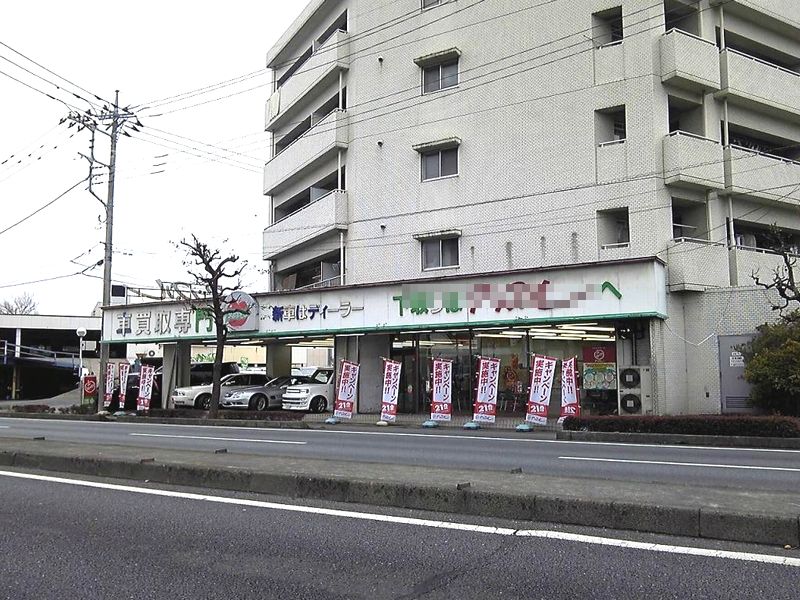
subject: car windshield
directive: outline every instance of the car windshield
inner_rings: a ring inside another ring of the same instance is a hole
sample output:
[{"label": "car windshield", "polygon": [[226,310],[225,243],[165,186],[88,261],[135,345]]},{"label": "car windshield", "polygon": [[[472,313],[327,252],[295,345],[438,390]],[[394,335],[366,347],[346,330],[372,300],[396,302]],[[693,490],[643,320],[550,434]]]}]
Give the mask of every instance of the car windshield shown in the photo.
[{"label": "car windshield", "polygon": [[266,384],[267,386],[280,387],[287,385],[291,385],[295,381],[297,380],[297,377],[281,376],[283,377],[277,377],[271,380]]}]

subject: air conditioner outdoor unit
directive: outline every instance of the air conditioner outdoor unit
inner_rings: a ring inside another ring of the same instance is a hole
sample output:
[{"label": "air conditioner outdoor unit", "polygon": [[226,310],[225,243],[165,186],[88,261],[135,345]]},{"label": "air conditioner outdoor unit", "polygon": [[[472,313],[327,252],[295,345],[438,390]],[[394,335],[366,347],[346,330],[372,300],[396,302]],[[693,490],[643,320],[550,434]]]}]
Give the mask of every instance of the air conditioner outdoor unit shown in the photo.
[{"label": "air conditioner outdoor unit", "polygon": [[621,366],[619,371],[618,408],[618,415],[646,415],[653,414],[653,406],[652,391],[653,385],[651,368],[646,366]]}]

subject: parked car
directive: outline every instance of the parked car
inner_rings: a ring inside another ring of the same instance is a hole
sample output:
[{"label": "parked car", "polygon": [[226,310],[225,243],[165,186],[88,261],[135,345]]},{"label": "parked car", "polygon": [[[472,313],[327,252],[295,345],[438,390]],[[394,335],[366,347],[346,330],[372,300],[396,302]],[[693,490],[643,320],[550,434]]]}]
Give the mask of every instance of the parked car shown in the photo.
[{"label": "parked car", "polygon": [[288,387],[282,397],[282,406],[284,410],[311,411],[317,413],[325,412],[333,404],[335,374],[333,368],[316,368],[312,374],[306,377],[299,377],[299,383]]},{"label": "parked car", "polygon": [[261,411],[274,408],[282,408],[282,395],[289,386],[298,384],[303,378],[291,376],[283,376],[272,379],[264,385],[259,385],[246,388],[227,391],[221,401],[221,406],[225,408],[237,408]]},{"label": "parked car", "polygon": [[[212,389],[211,383],[205,385],[177,388],[171,398],[176,407],[192,407],[205,410],[210,408]],[[263,386],[271,379],[267,374],[244,372],[223,376],[220,400],[228,393],[236,390],[256,386]]]}]

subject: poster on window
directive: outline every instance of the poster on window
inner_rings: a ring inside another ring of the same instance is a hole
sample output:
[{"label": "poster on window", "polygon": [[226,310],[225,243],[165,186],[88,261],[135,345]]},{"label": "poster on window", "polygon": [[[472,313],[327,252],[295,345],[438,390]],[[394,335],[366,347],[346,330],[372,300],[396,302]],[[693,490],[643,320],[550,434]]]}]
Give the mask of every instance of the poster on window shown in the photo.
[{"label": "poster on window", "polygon": [[119,365],[119,409],[124,411],[124,408],[126,397],[128,375],[130,371],[130,363],[124,362]]},{"label": "poster on window", "polygon": [[500,359],[496,358],[479,357],[478,362],[478,375],[473,417],[473,421],[485,423],[494,423],[496,416],[498,387],[500,368]]},{"label": "poster on window", "polygon": [[559,423],[563,423],[564,419],[569,416],[580,416],[580,408],[577,384],[576,365],[576,358],[562,360],[561,404],[561,409]]},{"label": "poster on window", "polygon": [[104,387],[103,407],[107,409],[110,405],[113,397],[115,374],[115,364],[110,362],[106,366]]},{"label": "poster on window", "polygon": [[441,359],[437,358],[432,360],[432,387],[431,410],[431,420],[438,421],[451,421],[452,415],[452,361],[447,359]]},{"label": "poster on window", "polygon": [[352,419],[356,398],[359,369],[359,364],[345,360],[341,360],[341,364],[339,382],[334,409],[334,417],[345,419]]},{"label": "poster on window", "polygon": [[531,382],[526,415],[526,422],[536,425],[547,425],[548,413],[551,398],[553,381],[557,362],[557,358],[541,355],[533,355],[531,363]]},{"label": "poster on window", "polygon": [[137,400],[137,411],[141,411],[145,412],[149,411],[152,397],[155,367],[147,365],[142,365],[140,370],[139,387],[139,392]]},{"label": "poster on window", "polygon": [[384,358],[384,373],[381,412],[381,421],[394,422],[397,416],[399,388],[402,363]]}]

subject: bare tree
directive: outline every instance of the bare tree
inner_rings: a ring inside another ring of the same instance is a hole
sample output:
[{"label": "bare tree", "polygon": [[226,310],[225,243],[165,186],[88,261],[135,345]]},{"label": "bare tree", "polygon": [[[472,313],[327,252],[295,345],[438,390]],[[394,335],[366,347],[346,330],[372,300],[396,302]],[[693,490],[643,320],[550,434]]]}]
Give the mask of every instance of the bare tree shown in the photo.
[{"label": "bare tree", "polygon": [[177,246],[186,252],[187,258],[183,261],[194,284],[205,292],[206,298],[192,301],[192,308],[209,312],[215,326],[216,338],[211,399],[208,417],[215,418],[218,412],[221,388],[221,377],[223,353],[228,333],[228,316],[235,314],[241,315],[241,308],[229,307],[226,299],[231,292],[241,288],[241,275],[247,263],[234,254],[223,255],[222,251],[211,247],[193,234],[189,240],[183,239]]},{"label": "bare tree", "polygon": [[774,290],[779,298],[778,302],[772,302],[772,309],[782,311],[793,305],[800,308],[800,271],[796,270],[798,258],[790,244],[790,239],[776,226],[772,226],[768,238],[773,251],[781,257],[782,263],[774,268],[770,273],[770,278],[762,280],[755,271],[751,276],[755,284],[767,290]]},{"label": "bare tree", "polygon": [[38,304],[33,297],[27,293],[23,293],[22,295],[16,297],[11,300],[3,300],[0,304],[0,314],[13,315],[33,315],[38,314]]}]

